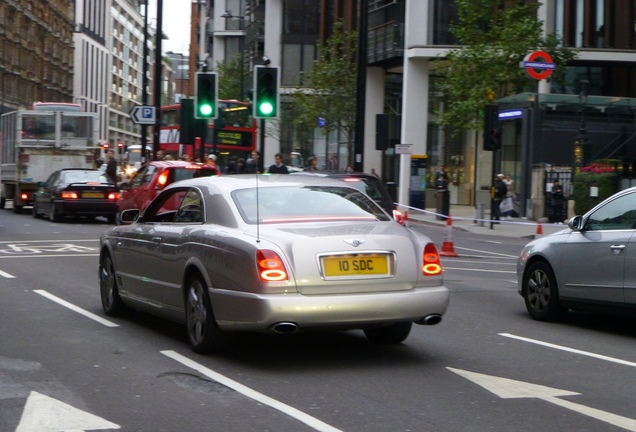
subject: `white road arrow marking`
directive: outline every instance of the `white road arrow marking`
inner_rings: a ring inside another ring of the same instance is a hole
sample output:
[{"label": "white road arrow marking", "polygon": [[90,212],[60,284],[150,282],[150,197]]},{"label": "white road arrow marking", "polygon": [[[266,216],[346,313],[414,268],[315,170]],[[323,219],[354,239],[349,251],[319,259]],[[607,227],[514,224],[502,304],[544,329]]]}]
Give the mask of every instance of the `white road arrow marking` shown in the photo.
[{"label": "white road arrow marking", "polygon": [[566,396],[579,395],[580,393],[543,386],[515,380],[481,374],[464,370],[447,367],[447,369],[481,386],[487,390],[504,399],[511,398],[537,398],[545,401],[596,419],[625,429],[629,431],[636,432],[636,420],[610,413],[558,398],[560,396]]},{"label": "white road arrow marking", "polygon": [[57,432],[68,431],[79,432],[89,430],[120,429],[119,425],[110,422],[89,413],[80,410],[60,401],[39,393],[32,391],[28,398],[18,426],[15,432]]}]

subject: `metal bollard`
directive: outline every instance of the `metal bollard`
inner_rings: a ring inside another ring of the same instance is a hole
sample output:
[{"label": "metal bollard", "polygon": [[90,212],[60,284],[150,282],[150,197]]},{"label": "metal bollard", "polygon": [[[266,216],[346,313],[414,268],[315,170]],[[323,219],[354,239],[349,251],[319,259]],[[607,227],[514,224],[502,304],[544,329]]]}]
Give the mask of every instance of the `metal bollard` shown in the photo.
[{"label": "metal bollard", "polygon": [[484,226],[484,221],[485,205],[482,203],[478,203],[477,206],[477,218],[479,222],[479,226],[482,227]]}]

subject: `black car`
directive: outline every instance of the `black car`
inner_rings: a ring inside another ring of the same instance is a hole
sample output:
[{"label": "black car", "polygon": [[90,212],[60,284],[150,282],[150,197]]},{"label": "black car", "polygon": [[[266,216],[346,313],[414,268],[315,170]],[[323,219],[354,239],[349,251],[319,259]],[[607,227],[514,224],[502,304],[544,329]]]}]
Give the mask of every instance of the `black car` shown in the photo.
[{"label": "black car", "polygon": [[120,196],[119,188],[101,171],[92,169],[69,168],[55,171],[45,182],[38,182],[39,188],[35,195],[32,215],[36,218],[47,216],[54,222],[60,222],[66,216],[84,216],[92,218],[99,216],[106,217],[110,223],[114,223],[117,210],[117,203]]},{"label": "black car", "polygon": [[291,174],[294,175],[308,175],[317,177],[336,178],[345,181],[370,197],[390,215],[394,216],[393,211],[397,208],[387,189],[380,179],[371,174],[354,172],[350,173],[323,171],[304,171]]}]

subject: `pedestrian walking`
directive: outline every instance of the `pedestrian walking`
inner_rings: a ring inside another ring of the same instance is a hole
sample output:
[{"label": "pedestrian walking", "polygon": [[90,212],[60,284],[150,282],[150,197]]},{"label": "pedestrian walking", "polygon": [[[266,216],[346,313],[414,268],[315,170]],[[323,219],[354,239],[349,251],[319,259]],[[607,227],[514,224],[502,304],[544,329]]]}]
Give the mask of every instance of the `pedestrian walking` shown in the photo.
[{"label": "pedestrian walking", "polygon": [[507,190],[505,200],[507,200],[506,204],[506,208],[510,208],[504,212],[503,215],[506,220],[511,220],[512,218],[514,198],[515,196],[515,187],[514,180],[512,179],[510,174],[505,176],[503,181],[506,186]]},{"label": "pedestrian walking", "polygon": [[110,149],[107,152],[108,160],[106,168],[105,173],[111,180],[115,184],[117,184],[118,176],[117,172],[118,168],[118,163],[116,159],[115,160],[115,155],[114,150]]},{"label": "pedestrian walking", "polygon": [[[498,174],[494,179],[493,191],[492,198],[492,220],[500,221],[501,217],[501,208],[500,208],[502,201],[506,196],[507,192],[507,188],[505,183],[502,180],[506,177],[502,174]],[[493,223],[499,223],[498,221]]]},{"label": "pedestrian walking", "polygon": [[561,224],[563,221],[563,212],[564,196],[563,187],[560,183],[558,179],[555,179],[551,191],[552,222],[554,223]]}]

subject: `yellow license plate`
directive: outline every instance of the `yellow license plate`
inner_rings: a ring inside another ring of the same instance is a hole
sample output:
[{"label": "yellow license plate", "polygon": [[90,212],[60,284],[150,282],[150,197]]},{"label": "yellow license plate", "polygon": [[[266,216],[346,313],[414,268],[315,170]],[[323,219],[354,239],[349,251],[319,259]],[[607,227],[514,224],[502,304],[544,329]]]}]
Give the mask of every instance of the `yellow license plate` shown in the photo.
[{"label": "yellow license plate", "polygon": [[104,198],[104,194],[101,192],[83,192],[82,195],[83,198]]},{"label": "yellow license plate", "polygon": [[387,275],[389,274],[388,260],[386,255],[360,255],[356,256],[342,255],[344,256],[327,257],[323,258],[323,269],[325,277],[352,276]]}]

